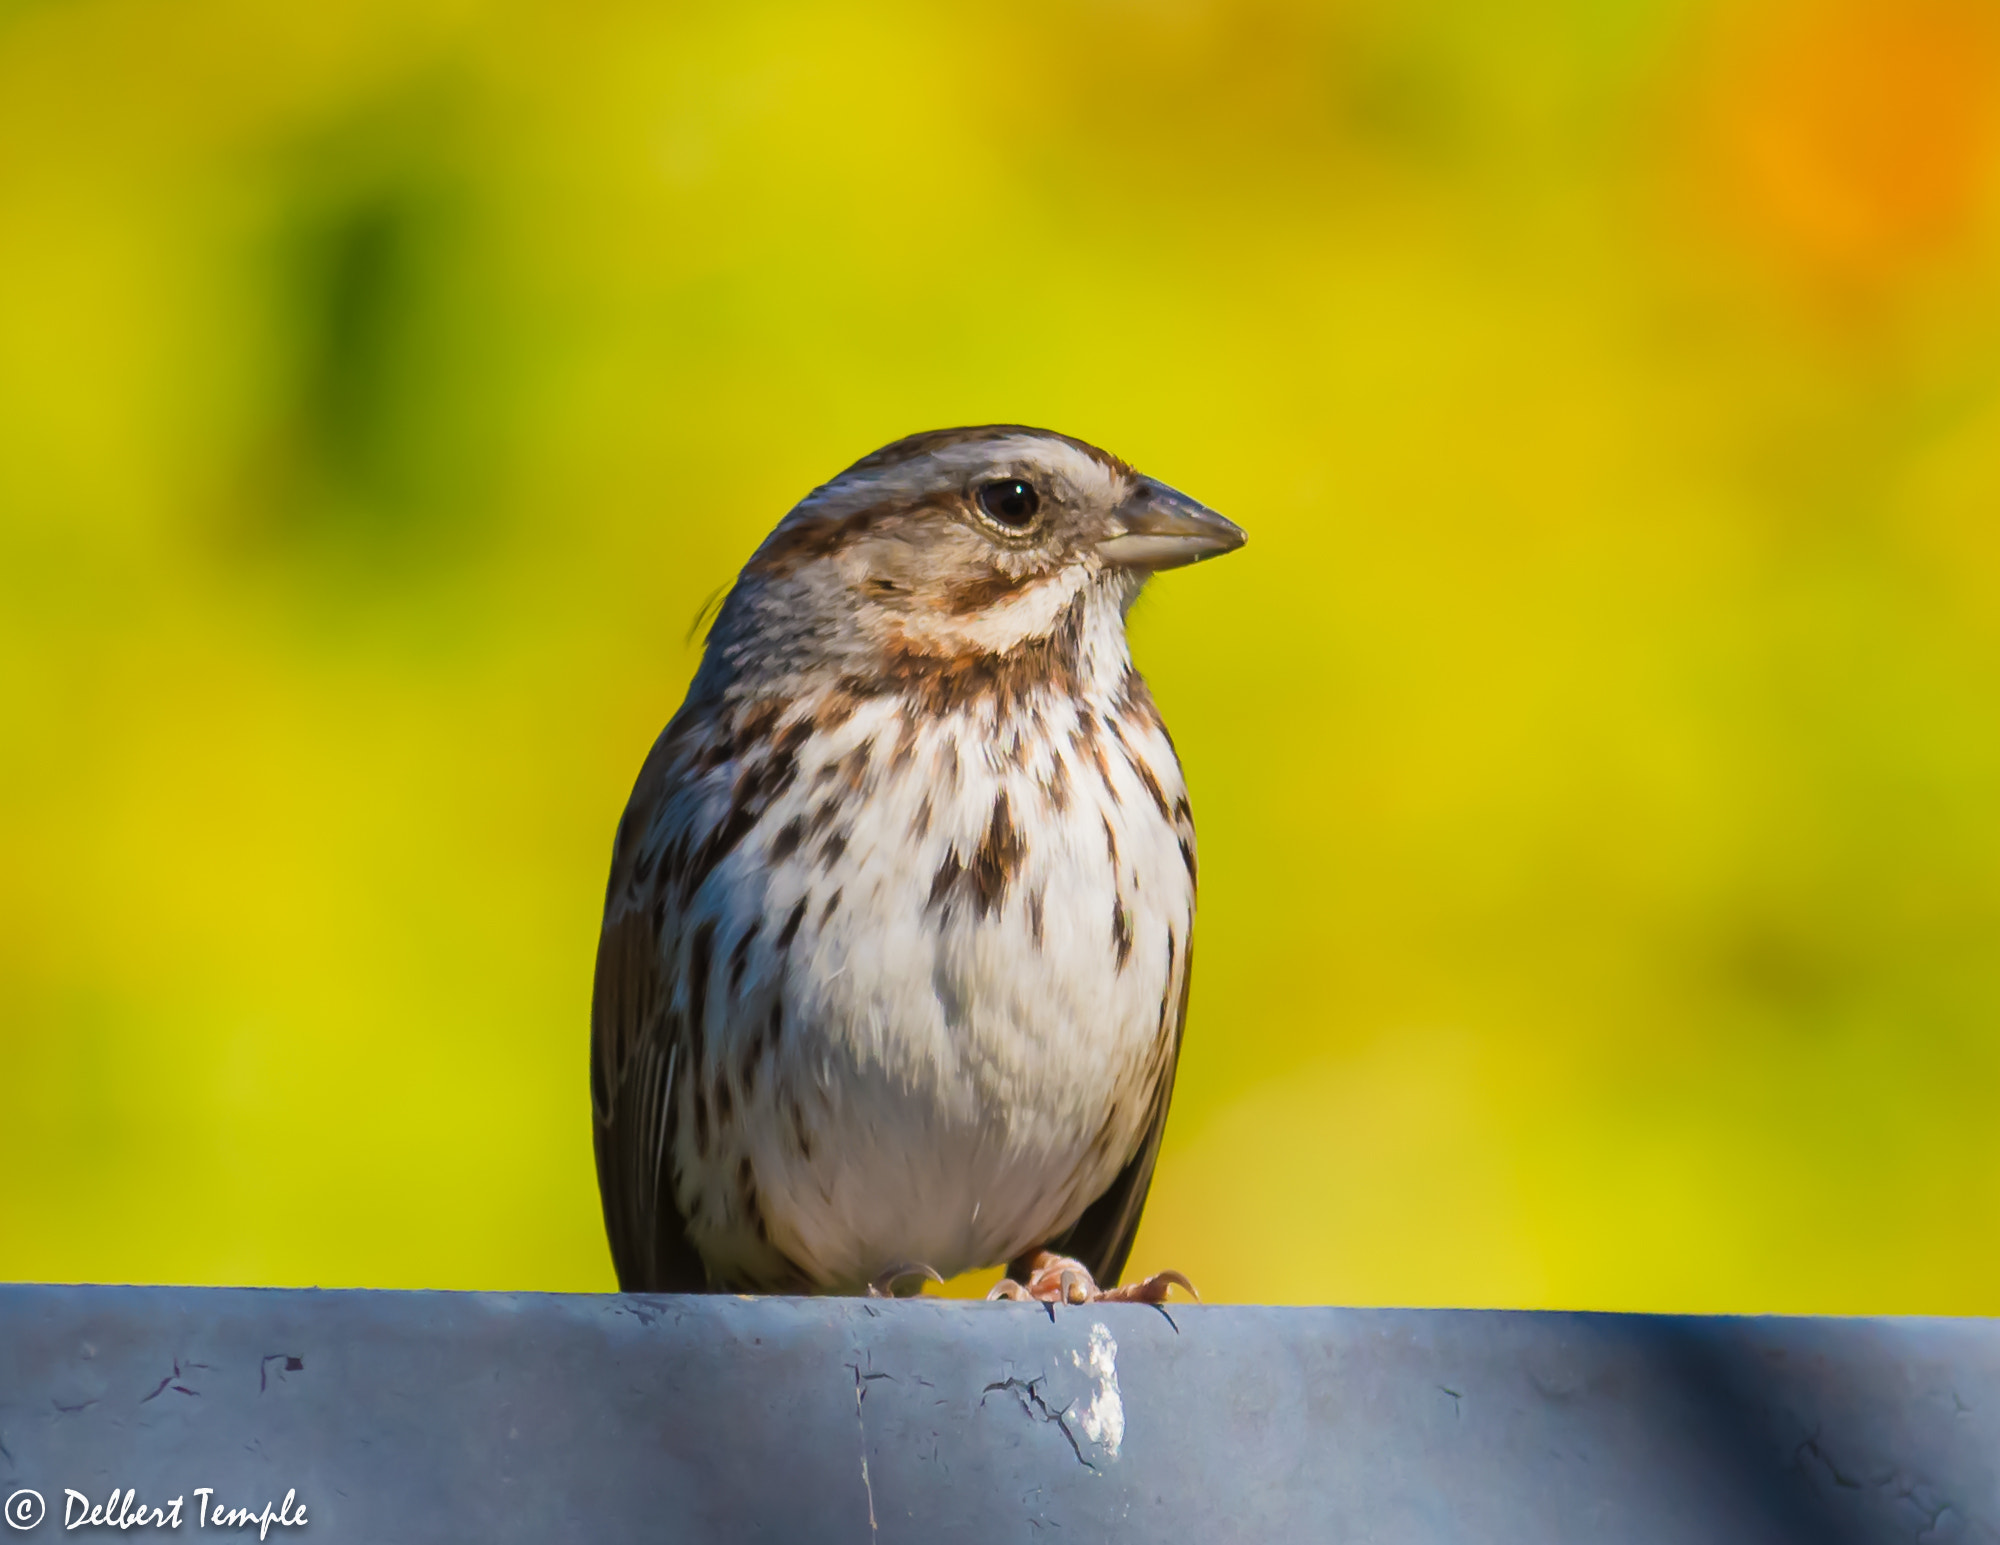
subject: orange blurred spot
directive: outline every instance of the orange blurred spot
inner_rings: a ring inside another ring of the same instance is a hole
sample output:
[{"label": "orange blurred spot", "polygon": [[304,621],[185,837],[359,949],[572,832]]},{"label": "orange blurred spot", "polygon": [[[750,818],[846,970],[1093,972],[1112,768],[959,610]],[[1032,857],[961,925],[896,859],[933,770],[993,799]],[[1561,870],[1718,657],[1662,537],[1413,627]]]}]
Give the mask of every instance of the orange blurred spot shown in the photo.
[{"label": "orange blurred spot", "polygon": [[1721,190],[1749,229],[1791,262],[1835,283],[1875,287],[1893,282],[1962,239],[1978,222],[1990,199],[1995,145],[1995,85],[2000,82],[2000,13],[1952,0],[1822,0],[1738,13],[1717,74],[1713,126],[1722,162]]}]

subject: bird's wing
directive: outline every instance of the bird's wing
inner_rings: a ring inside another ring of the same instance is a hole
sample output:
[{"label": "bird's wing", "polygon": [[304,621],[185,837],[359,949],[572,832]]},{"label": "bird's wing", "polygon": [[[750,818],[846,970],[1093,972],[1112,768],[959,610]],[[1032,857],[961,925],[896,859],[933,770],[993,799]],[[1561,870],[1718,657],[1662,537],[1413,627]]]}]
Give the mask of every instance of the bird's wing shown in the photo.
[{"label": "bird's wing", "polygon": [[[1185,962],[1171,1045],[1153,1091],[1146,1125],[1135,1153],[1109,1186],[1064,1233],[1043,1247],[1082,1262],[1100,1288],[1117,1284],[1136,1235],[1164,1133],[1185,1025],[1192,977],[1192,948]],[[1010,1266],[1010,1275],[1020,1277],[1020,1270]]]},{"label": "bird's wing", "polygon": [[641,862],[652,818],[669,780],[671,730],[648,759],[618,830],[595,971],[591,1060],[594,1144],[603,1212],[620,1288],[628,1292],[701,1292],[709,1286],[703,1261],[688,1236],[675,1193],[673,1169],[680,1096],[675,1077],[689,1076],[685,1016],[671,1013],[675,986],[665,962],[678,956],[664,935],[679,932],[680,917],[659,864]]}]

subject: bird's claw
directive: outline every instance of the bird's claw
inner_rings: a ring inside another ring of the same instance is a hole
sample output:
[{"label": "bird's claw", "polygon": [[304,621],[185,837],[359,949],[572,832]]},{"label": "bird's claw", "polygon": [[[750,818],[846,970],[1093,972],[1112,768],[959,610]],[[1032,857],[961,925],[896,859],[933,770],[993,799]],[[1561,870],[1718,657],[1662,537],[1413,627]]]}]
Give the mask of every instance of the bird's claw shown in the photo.
[{"label": "bird's claw", "polygon": [[1198,1303],[1202,1301],[1199,1293],[1186,1275],[1174,1270],[1164,1270],[1137,1282],[1109,1289],[1099,1295],[1100,1301],[1139,1302],[1157,1306],[1166,1302],[1171,1287],[1178,1286]]},{"label": "bird's claw", "polygon": [[1159,1272],[1136,1283],[1100,1290],[1086,1267],[1079,1261],[1041,1250],[1026,1261],[1025,1283],[1008,1277],[995,1284],[986,1297],[990,1300],[1032,1301],[1052,1305],[1056,1303],[1133,1302],[1159,1306],[1166,1302],[1171,1288],[1178,1286],[1200,1303],[1200,1295],[1185,1275],[1173,1270]]},{"label": "bird's claw", "polygon": [[920,1276],[936,1283],[943,1284],[945,1280],[933,1267],[923,1263],[908,1262],[887,1269],[876,1276],[868,1285],[867,1296],[871,1298],[888,1298],[897,1296],[895,1289],[897,1283],[910,1277]]}]

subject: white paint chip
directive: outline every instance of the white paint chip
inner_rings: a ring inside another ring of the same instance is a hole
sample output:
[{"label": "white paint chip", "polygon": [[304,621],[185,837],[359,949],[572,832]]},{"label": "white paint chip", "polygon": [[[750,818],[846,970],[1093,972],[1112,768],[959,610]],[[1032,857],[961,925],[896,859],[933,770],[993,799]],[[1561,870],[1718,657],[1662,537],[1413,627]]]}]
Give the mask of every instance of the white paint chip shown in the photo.
[{"label": "white paint chip", "polygon": [[[1108,1457],[1117,1457],[1124,1435],[1124,1412],[1115,1363],[1117,1346],[1106,1325],[1097,1322],[1091,1326],[1088,1348],[1088,1369],[1096,1384],[1095,1394],[1078,1415],[1078,1422],[1085,1436],[1102,1448]],[[1086,1367],[1084,1354],[1071,1351],[1072,1362],[1079,1370]]]}]

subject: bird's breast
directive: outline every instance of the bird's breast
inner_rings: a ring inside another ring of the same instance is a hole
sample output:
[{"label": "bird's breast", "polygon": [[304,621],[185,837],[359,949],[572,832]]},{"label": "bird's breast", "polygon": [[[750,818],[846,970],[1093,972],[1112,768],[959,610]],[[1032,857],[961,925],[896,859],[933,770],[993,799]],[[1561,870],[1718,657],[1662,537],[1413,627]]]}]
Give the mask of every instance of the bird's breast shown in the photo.
[{"label": "bird's breast", "polygon": [[[1111,690],[1093,697],[1033,693],[1005,713],[990,704],[938,715],[889,696],[854,704],[799,745],[795,772],[703,891],[722,988],[703,1053],[708,1077],[725,1081],[736,1141],[692,1170],[727,1189],[753,1173],[760,1242],[740,1241],[749,1275],[758,1249],[777,1251],[816,1287],[854,1287],[887,1265],[920,1260],[950,1275],[1034,1245],[1066,1226],[1113,1178],[1139,1143],[1157,1080],[1170,1075],[1195,902],[1193,829],[1175,753],[1142,685],[1131,672]],[[731,1248],[732,1229],[718,1225],[703,1246],[712,1262]],[[728,1202],[690,1215],[727,1219]]]}]

